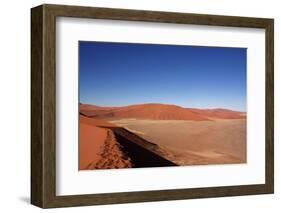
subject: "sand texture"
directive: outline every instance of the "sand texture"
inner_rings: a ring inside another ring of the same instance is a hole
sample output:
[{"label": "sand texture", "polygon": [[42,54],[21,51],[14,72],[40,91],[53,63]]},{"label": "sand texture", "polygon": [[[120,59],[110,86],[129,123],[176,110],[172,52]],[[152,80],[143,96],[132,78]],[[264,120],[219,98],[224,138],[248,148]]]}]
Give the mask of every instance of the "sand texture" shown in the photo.
[{"label": "sand texture", "polygon": [[[101,124],[105,125],[106,122],[97,121],[92,119],[85,118],[84,116],[80,116],[80,141],[79,145],[80,157],[79,168],[80,170],[91,169],[96,169],[101,168],[105,169],[116,168],[128,168],[132,167],[131,161],[126,155],[126,154],[121,151],[122,147],[120,145],[116,140],[113,133],[110,129],[98,127],[94,124]],[[108,126],[113,126],[112,124]]]}]

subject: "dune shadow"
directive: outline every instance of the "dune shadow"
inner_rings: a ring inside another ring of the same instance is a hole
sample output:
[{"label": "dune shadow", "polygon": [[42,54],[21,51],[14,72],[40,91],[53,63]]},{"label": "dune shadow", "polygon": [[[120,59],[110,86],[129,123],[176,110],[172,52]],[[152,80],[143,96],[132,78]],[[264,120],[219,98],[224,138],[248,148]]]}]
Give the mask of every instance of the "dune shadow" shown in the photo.
[{"label": "dune shadow", "polygon": [[158,146],[157,145],[145,140],[142,138],[127,130],[123,128],[117,127],[106,127],[110,129],[114,132],[117,141],[119,142],[122,147],[122,151],[128,155],[131,159],[133,164],[134,164],[134,168],[157,167],[179,166],[178,165],[172,162],[153,152]]}]

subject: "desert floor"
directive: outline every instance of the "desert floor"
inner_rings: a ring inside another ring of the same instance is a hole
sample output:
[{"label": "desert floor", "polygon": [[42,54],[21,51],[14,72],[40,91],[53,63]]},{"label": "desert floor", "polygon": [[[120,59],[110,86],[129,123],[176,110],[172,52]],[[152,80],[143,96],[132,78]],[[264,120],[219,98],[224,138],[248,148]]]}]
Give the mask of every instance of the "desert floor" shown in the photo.
[{"label": "desert floor", "polygon": [[133,133],[150,142],[158,145],[161,149],[161,155],[167,159],[179,165],[225,164],[238,163],[246,163],[246,119],[227,119],[207,121],[190,121],[168,120],[151,120],[129,119],[121,119],[117,120],[108,121],[118,126],[123,127]]}]

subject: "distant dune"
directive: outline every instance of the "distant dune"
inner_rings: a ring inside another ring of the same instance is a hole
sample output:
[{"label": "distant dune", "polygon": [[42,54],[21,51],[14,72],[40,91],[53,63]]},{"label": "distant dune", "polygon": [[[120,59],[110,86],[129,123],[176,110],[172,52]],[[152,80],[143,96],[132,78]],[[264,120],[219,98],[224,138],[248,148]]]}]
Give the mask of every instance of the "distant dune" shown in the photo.
[{"label": "distant dune", "polygon": [[101,119],[92,119],[87,117],[83,115],[80,115],[79,120],[80,118],[80,124],[86,124],[92,126],[96,126],[111,127],[115,127],[117,126],[113,124]]},{"label": "distant dune", "polygon": [[246,118],[246,114],[243,112],[234,111],[226,109],[203,109],[185,108],[178,106],[174,105],[162,104],[147,104],[133,105],[121,107],[103,107],[94,105],[84,104],[80,104],[80,113],[86,116],[94,118],[113,119],[135,118],[136,119],[161,120],[184,120],[203,121],[219,119],[237,119]]},{"label": "distant dune", "polygon": [[239,119],[246,118],[246,113],[244,112],[235,111],[226,109],[219,109],[221,108],[213,109],[195,109],[189,108],[191,109],[187,109],[206,117],[207,117],[210,119]]}]

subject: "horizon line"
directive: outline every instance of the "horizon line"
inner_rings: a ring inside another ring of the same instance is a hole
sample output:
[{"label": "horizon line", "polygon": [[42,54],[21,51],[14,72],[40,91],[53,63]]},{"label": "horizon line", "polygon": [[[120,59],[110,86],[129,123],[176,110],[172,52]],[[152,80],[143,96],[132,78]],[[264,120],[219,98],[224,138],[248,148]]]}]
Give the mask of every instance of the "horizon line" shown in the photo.
[{"label": "horizon line", "polygon": [[99,107],[124,107],[140,105],[159,105],[166,105],[175,106],[187,109],[191,109],[208,110],[216,110],[220,109],[234,111],[244,113],[248,112],[246,111],[248,110],[243,111],[231,108],[219,107],[188,107],[180,105],[175,104],[163,103],[157,102],[141,103],[137,103],[126,105],[98,105],[94,103],[84,103],[79,101],[79,106],[80,104],[87,105],[91,105]]}]

